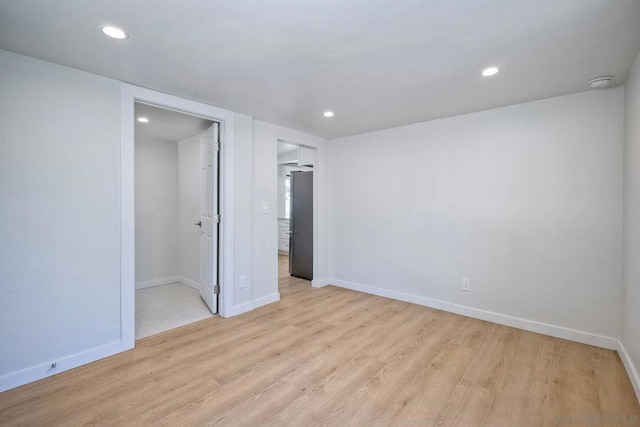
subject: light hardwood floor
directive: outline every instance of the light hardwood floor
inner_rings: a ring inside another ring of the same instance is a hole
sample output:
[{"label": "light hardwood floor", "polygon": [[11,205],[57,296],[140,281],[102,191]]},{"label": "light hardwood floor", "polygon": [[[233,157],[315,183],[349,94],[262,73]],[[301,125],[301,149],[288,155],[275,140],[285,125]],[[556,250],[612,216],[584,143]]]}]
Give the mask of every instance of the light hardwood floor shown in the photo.
[{"label": "light hardwood floor", "polygon": [[640,424],[640,408],[620,360],[615,352],[510,328],[402,302],[333,287],[312,289],[307,281],[287,277],[285,264],[280,276],[281,301],[231,319],[212,318],[139,341],[133,350],[0,394],[0,425],[38,426],[99,424],[114,425],[284,425],[301,426],[327,424],[346,426],[405,425],[513,426],[626,425]]}]

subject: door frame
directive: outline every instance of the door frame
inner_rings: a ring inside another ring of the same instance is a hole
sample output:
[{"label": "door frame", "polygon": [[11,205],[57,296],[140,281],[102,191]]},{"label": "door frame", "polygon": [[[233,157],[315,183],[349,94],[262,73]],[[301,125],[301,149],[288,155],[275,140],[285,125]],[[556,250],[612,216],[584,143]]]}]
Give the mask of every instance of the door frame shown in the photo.
[{"label": "door frame", "polygon": [[[284,143],[313,150],[314,160],[314,164],[311,170],[314,172],[313,179],[313,278],[310,282],[313,287],[321,287],[327,284],[326,279],[322,277],[321,266],[321,244],[320,240],[321,214],[321,193],[320,174],[324,172],[324,164],[321,164],[320,151],[321,147],[303,143],[297,142],[297,138],[286,139],[279,136],[276,140],[276,148],[278,143]],[[277,148],[276,151],[276,164],[279,166],[277,155]],[[275,262],[278,269],[278,259],[276,255]],[[278,183],[276,179],[276,190]],[[279,237],[276,234],[276,239]]]},{"label": "door frame", "polygon": [[220,316],[229,317],[233,315],[233,226],[234,214],[233,209],[235,118],[234,112],[209,105],[125,83],[121,83],[120,112],[121,116],[120,169],[120,198],[121,220],[120,228],[121,248],[120,253],[121,275],[120,279],[121,297],[121,343],[123,351],[135,348],[135,195],[134,178],[135,174],[134,163],[134,103],[139,102],[197,116],[220,123],[220,135],[221,141],[219,183],[219,208],[221,215],[219,231],[219,249],[218,273],[220,289],[218,306]]}]

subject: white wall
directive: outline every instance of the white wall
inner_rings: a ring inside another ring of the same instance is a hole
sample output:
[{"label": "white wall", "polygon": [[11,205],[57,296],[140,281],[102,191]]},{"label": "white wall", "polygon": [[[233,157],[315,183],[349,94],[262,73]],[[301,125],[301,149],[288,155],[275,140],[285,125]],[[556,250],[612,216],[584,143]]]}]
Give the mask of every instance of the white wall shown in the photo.
[{"label": "white wall", "polygon": [[[0,50],[0,230],[0,377],[0,390],[50,374],[49,365],[56,360],[64,370],[66,359],[87,353],[104,355],[119,347],[120,334],[119,121],[119,82]],[[18,372],[29,367],[34,369],[26,373]]]},{"label": "white wall", "polygon": [[633,381],[637,396],[640,401],[640,377],[637,372],[640,367],[640,54],[636,59],[625,85],[624,169],[624,229],[625,233],[624,244],[623,295],[622,301],[623,309],[620,339],[626,354],[621,357],[626,363],[628,371]]},{"label": "white wall", "polygon": [[[252,210],[253,202],[253,121],[251,117],[236,113],[235,123],[234,170],[234,204],[235,208],[234,229],[234,243],[233,247],[235,284],[234,291],[234,306],[239,307],[238,312],[244,311],[243,307],[252,307],[253,295],[253,282],[255,275],[253,268],[253,241],[254,231]],[[240,288],[240,276],[247,276],[247,288]]]},{"label": "white wall", "polygon": [[[623,89],[619,87],[600,91],[592,91],[344,138],[330,141],[330,276],[340,281],[442,301],[613,338],[614,343],[619,330],[622,232],[622,151]],[[471,277],[471,292],[461,292],[461,277]]]},{"label": "white wall", "polygon": [[[277,144],[278,140],[286,141],[317,149],[316,156],[317,163],[314,172],[314,252],[317,256],[314,265],[314,280],[319,282],[328,278],[328,218],[327,214],[328,202],[328,149],[326,141],[320,138],[256,120],[253,127],[253,227],[254,231],[253,246],[253,287],[254,301],[268,301],[273,298],[279,298],[278,293],[277,249],[278,245],[277,205],[278,197],[278,167]],[[266,215],[262,211],[264,201],[269,204],[270,212]]]},{"label": "white wall", "polygon": [[176,142],[139,137],[135,140],[135,216],[136,252],[136,283],[175,277],[178,272],[178,150]]},{"label": "white wall", "polygon": [[[121,331],[120,152],[120,106],[121,87],[119,82],[69,68],[0,50],[0,206],[0,374],[0,390],[11,388],[122,351]],[[239,114],[225,112],[222,116],[233,114],[235,126],[227,132],[234,134],[234,142],[225,147],[225,181],[234,189],[225,195],[225,212],[235,213],[222,221],[233,224],[233,233],[227,234],[225,268],[234,279],[223,285],[229,289],[239,310],[232,310],[228,315],[254,308],[253,275],[265,272],[254,267],[253,118]],[[301,136],[300,140],[316,141],[313,137],[276,127],[275,135]],[[267,292],[277,292],[277,278],[275,274]],[[240,276],[248,276],[247,288],[239,288]],[[269,303],[269,298],[259,298],[258,304]],[[275,166],[275,155],[265,163]],[[57,362],[57,369],[49,369],[52,362]],[[277,235],[274,231],[273,241],[276,245]]]},{"label": "white wall", "polygon": [[286,219],[286,182],[287,178],[285,175],[286,172],[281,165],[278,169],[278,180],[277,187],[278,185],[277,194],[278,192],[277,201],[278,205],[277,210],[277,217],[280,219]]},{"label": "white wall", "polygon": [[200,134],[177,142],[178,152],[178,245],[179,249],[178,258],[178,275],[197,283],[199,282],[199,228],[195,225],[200,219]]}]

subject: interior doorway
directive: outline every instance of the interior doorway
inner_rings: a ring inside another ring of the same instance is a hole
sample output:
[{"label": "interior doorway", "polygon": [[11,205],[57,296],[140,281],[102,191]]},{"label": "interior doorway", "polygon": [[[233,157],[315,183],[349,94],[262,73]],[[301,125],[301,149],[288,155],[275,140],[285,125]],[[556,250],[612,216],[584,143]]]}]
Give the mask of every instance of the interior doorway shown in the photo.
[{"label": "interior doorway", "polygon": [[315,149],[306,147],[290,142],[278,141],[278,261],[279,275],[284,275],[283,268],[287,269],[286,274],[310,282],[314,276],[314,179]]},{"label": "interior doorway", "polygon": [[220,139],[219,150],[220,163],[218,204],[220,209],[218,265],[219,313],[220,317],[229,317],[233,315],[234,288],[234,262],[233,258],[234,226],[234,160],[236,114],[231,111],[194,101],[121,82],[120,105],[121,124],[120,129],[120,216],[120,299],[121,307],[120,350],[124,351],[135,348],[135,174],[135,155],[134,130],[135,122],[134,107],[136,102],[157,106],[211,120],[220,123]]},{"label": "interior doorway", "polygon": [[218,279],[219,225],[219,122],[143,103],[136,102],[134,106],[135,126],[134,130],[135,160],[134,166],[135,198],[135,339],[142,338],[212,316],[218,312],[217,288]]}]

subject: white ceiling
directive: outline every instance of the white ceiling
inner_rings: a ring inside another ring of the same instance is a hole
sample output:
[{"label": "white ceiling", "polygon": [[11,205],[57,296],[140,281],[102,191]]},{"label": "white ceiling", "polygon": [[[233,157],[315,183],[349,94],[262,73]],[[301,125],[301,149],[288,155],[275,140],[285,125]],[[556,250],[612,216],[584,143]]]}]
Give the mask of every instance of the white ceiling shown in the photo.
[{"label": "white ceiling", "polygon": [[[255,118],[330,138],[586,90],[586,80],[604,74],[614,74],[616,83],[622,83],[640,47],[640,0],[296,0],[230,1],[192,0],[187,2],[148,0],[0,0],[0,48],[6,49],[251,115]],[[131,38],[121,41],[106,38],[99,30],[105,24],[122,26]],[[480,71],[490,65],[500,66],[501,72],[493,78],[481,78]],[[335,118],[324,119],[322,111],[335,110]]]},{"label": "white ceiling", "polygon": [[[199,117],[139,103],[135,103],[135,133],[136,137],[144,137],[157,139],[165,141],[177,142],[192,136],[202,133],[211,126],[213,122]],[[150,121],[147,123],[141,123],[137,121],[137,117],[145,117]]]}]

